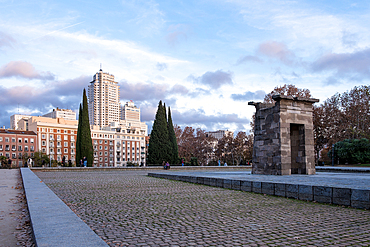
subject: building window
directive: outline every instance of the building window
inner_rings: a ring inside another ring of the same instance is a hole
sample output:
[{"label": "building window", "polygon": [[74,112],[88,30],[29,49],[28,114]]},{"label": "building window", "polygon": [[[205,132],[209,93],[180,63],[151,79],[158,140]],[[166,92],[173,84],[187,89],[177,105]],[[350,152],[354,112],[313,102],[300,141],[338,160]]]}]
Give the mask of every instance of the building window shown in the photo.
[{"label": "building window", "polygon": [[16,139],[14,138],[12,138],[12,142],[15,143],[16,141]]},{"label": "building window", "polygon": [[0,142],[2,142],[3,141],[3,137],[0,137]]},{"label": "building window", "polygon": [[[42,148],[42,153],[46,153],[46,149],[44,148]],[[32,150],[32,147],[31,148]]]},{"label": "building window", "polygon": [[9,142],[9,138],[6,137],[5,140],[5,142]]},{"label": "building window", "polygon": [[46,144],[46,142],[44,141],[42,141],[42,146],[45,146]]},{"label": "building window", "polygon": [[57,132],[60,133],[60,129],[58,129]]},{"label": "building window", "polygon": [[64,153],[68,153],[68,149],[66,147],[64,150]]},{"label": "building window", "polygon": [[28,150],[28,146],[25,146],[24,149],[25,153],[26,152],[30,151]]},{"label": "building window", "polygon": [[42,134],[42,139],[45,139],[45,134]]},{"label": "building window", "polygon": [[26,143],[28,143],[28,138],[25,138],[24,141]]},{"label": "building window", "polygon": [[16,145],[12,145],[12,151],[16,151]]},{"label": "building window", "polygon": [[61,135],[57,135],[57,140],[61,140]]},{"label": "building window", "polygon": [[18,142],[21,143],[22,143],[22,138],[18,138]]},{"label": "building window", "polygon": [[[0,151],[3,151],[3,146],[4,145],[0,144]],[[0,156],[2,156],[1,154]]]},{"label": "building window", "polygon": [[68,135],[64,135],[64,140],[68,140]]},{"label": "building window", "polygon": [[68,142],[64,142],[64,147],[68,147]]},{"label": "building window", "polygon": [[12,153],[12,159],[16,159],[16,153]]},{"label": "building window", "polygon": [[30,146],[32,153],[34,150],[34,146]]}]

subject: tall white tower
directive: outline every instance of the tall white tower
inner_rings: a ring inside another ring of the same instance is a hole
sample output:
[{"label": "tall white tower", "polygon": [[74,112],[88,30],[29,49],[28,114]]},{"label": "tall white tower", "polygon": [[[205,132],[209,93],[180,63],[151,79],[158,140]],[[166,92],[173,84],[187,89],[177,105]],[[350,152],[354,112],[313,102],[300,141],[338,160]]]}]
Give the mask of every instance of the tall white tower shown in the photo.
[{"label": "tall white tower", "polygon": [[93,81],[91,81],[88,87],[88,101],[89,119],[91,125],[97,125],[102,127],[109,126],[111,122],[119,122],[120,118],[120,114],[119,89],[118,83],[114,81],[114,75],[110,75],[109,73],[104,73],[101,68],[93,77]]}]

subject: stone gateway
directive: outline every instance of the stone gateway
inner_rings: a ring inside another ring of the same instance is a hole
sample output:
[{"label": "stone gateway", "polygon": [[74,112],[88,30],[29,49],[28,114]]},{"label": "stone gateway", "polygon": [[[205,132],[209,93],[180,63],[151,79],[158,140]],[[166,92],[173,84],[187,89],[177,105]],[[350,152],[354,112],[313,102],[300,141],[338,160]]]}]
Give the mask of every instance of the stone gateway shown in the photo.
[{"label": "stone gateway", "polygon": [[254,105],[256,109],[255,118],[254,141],[252,165],[252,174],[278,175],[305,174],[311,175],[315,173],[314,143],[313,130],[312,104],[320,101],[318,99],[308,98],[303,98],[280,95],[274,95],[272,98],[276,101],[275,104],[249,102],[248,105]]}]

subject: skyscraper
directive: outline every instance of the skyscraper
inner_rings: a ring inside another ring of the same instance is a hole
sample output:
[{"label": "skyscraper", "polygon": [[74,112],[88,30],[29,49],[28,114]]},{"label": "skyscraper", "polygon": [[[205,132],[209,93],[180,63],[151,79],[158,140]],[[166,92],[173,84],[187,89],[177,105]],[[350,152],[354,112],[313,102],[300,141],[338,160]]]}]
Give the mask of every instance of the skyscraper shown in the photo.
[{"label": "skyscraper", "polygon": [[111,122],[119,122],[120,118],[120,114],[119,89],[118,83],[114,81],[114,75],[103,72],[101,68],[93,77],[93,81],[91,81],[88,87],[88,101],[89,119],[91,125],[97,125],[101,127],[109,126]]}]

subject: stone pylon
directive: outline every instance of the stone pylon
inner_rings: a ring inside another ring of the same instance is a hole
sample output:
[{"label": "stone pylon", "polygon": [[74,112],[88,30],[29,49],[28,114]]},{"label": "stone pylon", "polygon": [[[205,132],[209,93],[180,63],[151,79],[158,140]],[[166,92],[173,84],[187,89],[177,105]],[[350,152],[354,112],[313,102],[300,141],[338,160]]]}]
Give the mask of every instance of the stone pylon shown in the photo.
[{"label": "stone pylon", "polygon": [[256,109],[255,118],[253,157],[252,174],[279,175],[304,174],[315,174],[314,142],[313,129],[312,105],[320,100],[319,99],[292,97],[293,96],[274,95],[275,104],[269,104],[249,102],[248,105],[254,105]]}]

